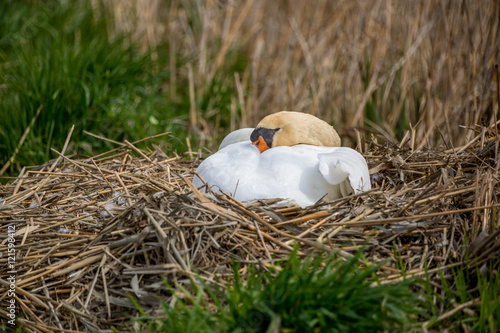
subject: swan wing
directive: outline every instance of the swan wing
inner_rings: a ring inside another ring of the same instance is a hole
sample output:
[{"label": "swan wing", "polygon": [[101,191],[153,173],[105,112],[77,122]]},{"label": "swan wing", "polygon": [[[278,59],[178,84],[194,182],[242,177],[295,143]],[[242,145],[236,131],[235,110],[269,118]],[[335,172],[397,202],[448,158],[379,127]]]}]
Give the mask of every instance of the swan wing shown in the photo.
[{"label": "swan wing", "polygon": [[[223,191],[230,194],[238,200],[242,201],[277,198],[295,201],[302,208],[313,204],[318,200],[326,196],[327,201],[370,189],[369,174],[365,159],[357,152],[349,148],[341,148],[319,147],[307,145],[285,146],[271,148],[260,154],[258,149],[249,142],[232,143],[206,159],[198,166],[197,173],[216,191]],[[200,187],[204,183],[195,175],[193,182],[195,186]]]},{"label": "swan wing", "polygon": [[[239,142],[228,145],[214,154],[205,159],[198,167],[196,171],[199,176],[216,191],[223,191],[232,195],[239,200],[245,200],[249,197],[254,196],[259,190],[259,183],[263,181],[258,179],[258,174],[257,170],[260,158],[259,150],[249,142]],[[204,184],[197,175],[193,179],[193,185],[199,187]],[[266,191],[265,187],[260,190]]]},{"label": "swan wing", "polygon": [[340,185],[341,192],[343,196],[366,191],[371,189],[370,178],[367,163],[363,156],[353,149],[344,147],[338,148],[330,148],[328,152],[318,154],[319,170],[327,182],[333,185]]}]

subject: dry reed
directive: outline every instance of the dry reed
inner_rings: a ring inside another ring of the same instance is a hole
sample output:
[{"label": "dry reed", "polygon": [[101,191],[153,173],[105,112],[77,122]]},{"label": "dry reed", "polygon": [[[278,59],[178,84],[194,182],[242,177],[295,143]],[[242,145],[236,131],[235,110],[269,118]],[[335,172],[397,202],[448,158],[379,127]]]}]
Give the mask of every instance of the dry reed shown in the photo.
[{"label": "dry reed", "polygon": [[[57,152],[59,158],[35,169],[24,169],[16,181],[0,186],[0,238],[5,246],[8,226],[16,226],[17,272],[17,300],[25,317],[18,319],[27,331],[38,332],[105,330],[128,323],[129,315],[139,315],[128,295],[132,295],[148,314],[157,313],[159,300],[169,301],[173,298],[161,279],[186,285],[195,274],[212,284],[216,275],[220,284],[231,280],[231,261],[241,262],[241,270],[251,263],[271,265],[287,256],[295,243],[300,243],[300,255],[332,250],[347,257],[363,246],[368,263],[389,260],[380,271],[381,282],[401,280],[400,260],[408,275],[423,275],[426,263],[435,290],[441,289],[438,271],[464,265],[480,268],[493,258],[498,266],[500,244],[498,167],[497,88],[494,65],[499,58],[499,3],[487,1],[304,1],[170,1],[105,1],[115,18],[115,29],[137,32],[137,38],[143,37],[144,49],[168,39],[171,57],[168,66],[172,74],[166,90],[173,96],[180,84],[189,89],[191,104],[190,122],[208,137],[215,137],[220,127],[203,119],[215,110],[200,110],[196,102],[235,51],[243,53],[249,64],[243,72],[234,75],[231,127],[254,126],[263,115],[285,109],[308,112],[346,128],[340,132],[363,152],[371,168],[373,191],[364,194],[325,203],[303,210],[293,205],[270,201],[245,204],[225,195],[203,195],[189,182],[199,161],[188,161],[154,146],[146,152],[129,142],[119,143],[118,149],[86,159]],[[400,123],[412,124],[399,141],[394,130]],[[193,61],[177,69],[176,55],[180,55]],[[7,257],[0,257],[0,276],[6,276]],[[368,124],[377,135],[363,135]],[[470,305],[463,304],[452,310],[458,312]]]},{"label": "dry reed", "polygon": [[[214,78],[225,79],[224,87],[232,90],[230,130],[246,126],[253,127],[264,115],[281,110],[291,110],[308,112],[345,129],[367,127],[383,129],[393,139],[400,138],[409,123],[416,128],[415,140],[419,143],[463,145],[475,135],[473,128],[477,123],[488,126],[495,122],[498,111],[497,94],[497,70],[494,65],[500,62],[500,43],[499,28],[500,4],[496,1],[432,1],[331,1],[327,0],[305,1],[176,1],[166,2],[143,0],[127,2],[106,0],[108,11],[116,18],[113,30],[133,32],[146,49],[167,40],[171,57],[168,65],[172,74],[167,85],[173,95],[180,84],[187,89],[189,76],[190,89],[193,93],[192,103],[208,93]],[[198,119],[191,114],[191,123],[210,139],[223,131],[221,125],[200,121],[218,112],[214,106],[203,107],[197,104],[190,107],[195,108]],[[247,62],[242,72],[233,74],[227,64],[232,64],[236,56]],[[188,64],[178,67],[182,59],[189,59]],[[343,137],[352,139],[351,132],[343,132]]]},{"label": "dry reed", "polygon": [[[429,149],[419,150],[412,148],[414,133],[409,133],[400,144],[377,143],[377,137],[361,144],[371,170],[373,191],[329,202],[322,202],[303,210],[296,206],[275,201],[242,203],[227,195],[204,195],[190,183],[198,161],[186,161],[177,156],[171,156],[154,145],[148,152],[138,149],[134,143],[126,142],[108,153],[85,159],[60,154],[57,160],[25,172],[12,184],[0,185],[0,238],[5,245],[8,225],[16,227],[17,273],[17,300],[24,317],[18,320],[28,332],[107,330],[127,323],[130,315],[139,315],[128,295],[132,295],[147,313],[156,314],[160,300],[169,302],[173,297],[161,279],[186,285],[195,274],[210,283],[225,283],[231,280],[231,261],[241,262],[242,271],[251,263],[261,263],[265,267],[285,258],[296,243],[300,244],[300,255],[334,251],[345,257],[363,247],[367,262],[377,263],[388,259],[379,273],[382,283],[401,280],[401,262],[407,275],[422,276],[426,264],[436,289],[440,288],[438,272],[461,265],[481,268],[488,260],[500,258],[498,162],[498,139],[493,128],[481,127],[471,144],[447,150]],[[4,255],[0,260],[1,275],[6,277],[7,259]]]}]

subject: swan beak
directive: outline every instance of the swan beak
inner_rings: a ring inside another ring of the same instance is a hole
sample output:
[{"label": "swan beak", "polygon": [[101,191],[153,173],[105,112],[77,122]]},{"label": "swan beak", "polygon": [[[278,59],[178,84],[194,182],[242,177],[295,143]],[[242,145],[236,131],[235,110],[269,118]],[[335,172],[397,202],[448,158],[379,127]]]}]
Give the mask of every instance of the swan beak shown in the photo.
[{"label": "swan beak", "polygon": [[259,136],[259,138],[251,143],[256,146],[259,150],[261,154],[262,153],[266,150],[270,148],[269,147],[262,136]]}]

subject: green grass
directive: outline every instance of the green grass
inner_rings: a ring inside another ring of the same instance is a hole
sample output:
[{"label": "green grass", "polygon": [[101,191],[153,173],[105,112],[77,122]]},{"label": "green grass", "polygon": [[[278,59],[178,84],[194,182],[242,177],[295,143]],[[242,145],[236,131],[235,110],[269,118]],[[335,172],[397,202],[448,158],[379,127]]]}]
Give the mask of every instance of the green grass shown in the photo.
[{"label": "green grass", "polygon": [[[427,307],[431,319],[425,327],[432,329],[447,330],[451,332],[462,332],[466,326],[471,332],[498,332],[500,328],[500,278],[500,267],[494,267],[494,260],[483,266],[482,270],[472,270],[464,266],[452,270],[451,275],[447,276],[440,273],[438,287],[429,283],[433,279],[428,274],[424,282],[426,294],[428,298]],[[461,305],[467,304],[464,309],[460,309]]]},{"label": "green grass", "polygon": [[422,311],[419,298],[410,290],[411,280],[385,285],[378,284],[375,274],[380,266],[359,267],[360,253],[345,261],[334,256],[299,258],[296,250],[281,268],[263,272],[255,266],[251,267],[245,276],[240,275],[238,265],[234,265],[234,283],[226,292],[217,287],[209,287],[205,282],[192,283],[193,293],[177,285],[183,292],[183,297],[177,298],[174,306],[162,305],[166,319],[154,319],[145,317],[139,320],[142,326],[142,331],[155,332],[353,332],[406,331]]},{"label": "green grass", "polygon": [[[167,66],[170,54],[168,43],[163,42],[146,52],[141,51],[137,41],[126,35],[115,32],[112,37],[109,32],[113,20],[104,9],[95,11],[87,1],[69,2],[52,0],[41,3],[34,1],[7,1],[0,4],[0,34],[0,136],[0,166],[15,156],[14,162],[6,173],[16,175],[23,166],[39,165],[54,157],[49,148],[61,149],[70,127],[76,124],[69,153],[95,154],[114,147],[109,143],[84,135],[83,130],[118,141],[132,141],[168,131],[172,132],[171,140],[164,138],[157,140],[168,145],[166,151],[186,152],[185,140],[189,134],[194,149],[207,142],[199,138],[217,139],[229,127],[231,114],[240,110],[234,85],[234,73],[244,70],[249,64],[246,55],[232,49],[228,51],[230,59],[210,78],[201,83],[197,82],[194,99],[190,99],[186,72],[179,75],[174,90],[169,88],[170,70]],[[190,127],[189,111],[193,102],[198,119],[198,128]],[[191,59],[175,54],[175,67],[184,67]],[[30,132],[23,144],[18,144],[27,128]],[[190,21],[194,30],[198,29],[195,21]],[[42,111],[35,117],[39,107]],[[193,8],[193,16],[198,15]]]},{"label": "green grass", "polygon": [[[166,152],[186,150],[184,143],[189,134],[194,150],[212,140],[217,141],[232,123],[238,128],[242,107],[235,86],[235,72],[240,75],[248,116],[255,119],[282,108],[310,111],[314,94],[327,105],[346,106],[345,116],[353,113],[366,90],[371,78],[370,68],[379,62],[385,75],[405,51],[401,46],[414,44],[413,35],[403,30],[388,42],[379,37],[398,26],[380,25],[378,33],[361,33],[363,40],[352,50],[359,50],[360,75],[347,76],[349,66],[320,67],[329,49],[319,46],[330,45],[337,51],[339,62],[357,58],[344,47],[352,42],[352,33],[344,34],[328,24],[341,20],[347,28],[358,20],[335,9],[325,16],[319,30],[307,28],[307,19],[297,20],[309,46],[313,67],[307,67],[290,31],[289,16],[280,17],[284,10],[273,11],[272,2],[260,4],[261,15],[251,15],[227,50],[221,67],[213,65],[223,43],[222,22],[228,17],[213,15],[227,11],[216,6],[205,25],[202,19],[207,11],[201,1],[181,1],[175,9],[185,13],[187,26],[192,31],[192,44],[185,42],[190,36],[173,29],[181,25],[177,19],[166,25],[176,42],[175,60],[177,86],[170,87],[170,55],[168,34],[147,52],[140,51],[139,40],[112,30],[113,18],[99,1],[100,10],[94,10],[88,1],[28,1],[7,0],[0,2],[0,163],[0,168],[15,154],[15,160],[6,173],[15,176],[23,166],[38,165],[54,157],[49,148],[61,149],[70,127],[76,125],[68,153],[94,154],[110,148],[111,144],[86,136],[84,130],[119,141],[125,139],[131,141],[167,131],[173,131]],[[336,258],[316,259],[301,261],[293,255],[281,270],[262,273],[255,267],[243,277],[235,267],[234,287],[226,292],[196,283],[173,308],[164,305],[167,321],[144,321],[144,330],[183,331],[259,331],[259,324],[270,330],[277,327],[289,332],[315,329],[337,331],[404,329],[417,312],[416,296],[408,291],[410,282],[394,285],[373,287],[368,284],[378,267],[360,269],[354,261],[342,262]],[[476,73],[488,72],[495,43],[487,40],[495,38],[496,21],[487,21],[490,10],[463,11],[463,5],[450,5],[449,11],[439,19],[454,22],[450,30],[437,28],[430,35],[434,38],[421,45],[422,53],[417,53],[396,72],[392,85],[388,79],[369,96],[359,123],[349,123],[349,116],[337,124],[346,127],[367,123],[390,129],[395,137],[401,137],[408,128],[422,120],[426,128],[444,127],[446,101],[455,101],[449,117],[454,120],[445,136],[459,141],[466,137],[456,123],[471,126],[461,118],[471,112],[468,91],[488,80],[476,78]],[[464,325],[477,332],[499,331],[500,305],[499,267],[490,267],[488,274],[462,269],[426,281],[428,328],[460,331]],[[199,124],[190,128],[189,112],[191,103],[186,63],[193,67],[195,92],[193,101]],[[469,49],[469,38],[462,32],[484,30],[486,48]],[[202,37],[207,35],[206,72],[214,72],[213,76],[198,72]],[[389,42],[396,51],[374,57],[371,38],[378,44]],[[399,15],[404,26],[419,23],[423,15]],[[299,89],[312,80],[327,88],[322,95],[317,88]],[[472,305],[445,318],[441,316],[472,300]],[[258,39],[265,41],[262,56],[254,56]],[[429,105],[436,105],[436,116],[425,118]],[[430,143],[439,142],[439,131],[431,131]],[[29,128],[29,134],[16,155],[22,134]],[[404,275],[405,269],[401,255],[396,253],[399,267]],[[317,6],[305,3],[298,8],[315,11]],[[436,4],[428,0],[429,6],[418,6],[434,12]],[[466,51],[478,59],[474,61],[461,55]],[[310,11],[303,13],[303,17],[316,20]],[[465,72],[464,79],[456,80],[453,75]],[[484,102],[498,100],[493,92]],[[470,16],[475,25],[462,24]],[[352,2],[352,12],[358,11],[357,2]],[[342,89],[336,88],[335,81],[342,80]],[[281,95],[294,94],[293,102]],[[301,83],[292,89],[292,83],[299,78]],[[436,47],[454,40],[447,48]],[[252,60],[261,67],[249,66]],[[237,19],[231,17],[229,28]],[[271,91],[261,99],[260,93]],[[368,17],[377,13],[376,6]],[[259,105],[253,111],[248,105]],[[430,64],[429,71],[421,70]],[[319,38],[327,42],[317,44]],[[331,113],[339,111],[332,106]]]},{"label": "green grass", "polygon": [[[39,164],[51,158],[50,147],[61,148],[70,127],[75,123],[76,127],[72,140],[81,152],[88,153],[110,148],[109,144],[83,135],[83,129],[115,140],[133,140],[172,130],[182,141],[186,136],[185,131],[186,111],[189,107],[186,97],[171,102],[162,91],[162,85],[170,74],[159,65],[166,61],[165,56],[168,52],[165,45],[159,45],[157,49],[145,53],[125,35],[111,37],[107,27],[113,22],[104,15],[99,16],[91,9],[90,2],[28,1],[3,1],[0,8],[0,77],[0,164],[4,163],[13,155],[22,135],[40,107],[41,111],[15,160],[15,166],[8,171],[20,170],[20,166]],[[158,59],[153,61],[150,52],[156,52]]]},{"label": "green grass", "polygon": [[426,275],[422,281],[408,279],[396,284],[372,284],[377,281],[375,274],[380,266],[359,267],[360,253],[345,261],[333,256],[319,256],[300,259],[295,251],[282,266],[264,272],[256,266],[251,266],[245,276],[240,275],[238,264],[233,266],[234,283],[226,291],[216,285],[212,287],[201,280],[193,281],[188,289],[180,285],[167,287],[181,297],[175,297],[175,305],[162,304],[163,314],[160,318],[152,318],[143,313],[143,318],[135,319],[141,326],[141,332],[383,332],[421,331],[422,327],[431,330],[447,330],[451,332],[462,332],[465,327],[473,332],[495,332],[499,331],[500,305],[500,267],[493,267],[494,261],[486,265],[483,272],[471,271],[464,266],[453,269],[448,276],[440,271],[438,279]]}]

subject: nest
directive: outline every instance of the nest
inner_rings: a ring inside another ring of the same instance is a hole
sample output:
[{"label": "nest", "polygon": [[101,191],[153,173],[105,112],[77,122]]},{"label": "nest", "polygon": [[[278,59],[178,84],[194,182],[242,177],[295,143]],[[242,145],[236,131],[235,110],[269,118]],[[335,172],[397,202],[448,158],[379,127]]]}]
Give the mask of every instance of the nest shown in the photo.
[{"label": "nest", "polygon": [[[300,256],[335,251],[341,256],[349,256],[362,248],[367,262],[377,263],[386,260],[379,273],[381,282],[388,283],[402,279],[401,263],[407,275],[433,274],[459,265],[480,268],[493,258],[498,261],[500,253],[499,229],[498,138],[493,129],[483,128],[466,146],[446,149],[415,149],[411,133],[400,143],[378,143],[376,137],[363,144],[363,151],[369,165],[373,190],[330,202],[319,202],[306,210],[280,200],[243,203],[226,194],[205,194],[191,184],[191,180],[199,161],[168,155],[154,145],[146,151],[127,141],[112,151],[89,158],[65,157],[66,145],[56,160],[21,174],[12,184],[0,185],[1,244],[6,245],[9,230],[15,227],[16,281],[17,322],[27,331],[39,332],[108,330],[128,324],[131,318],[139,315],[131,295],[149,315],[158,314],[160,301],[169,302],[174,297],[163,281],[185,285],[196,275],[212,284],[216,276],[219,283],[230,283],[232,262],[237,261],[243,271],[250,264],[272,265],[287,257],[297,242]],[[1,258],[1,284],[10,285],[4,278],[9,275],[8,256],[4,251]],[[0,315],[8,319],[6,309],[1,308]]]}]

